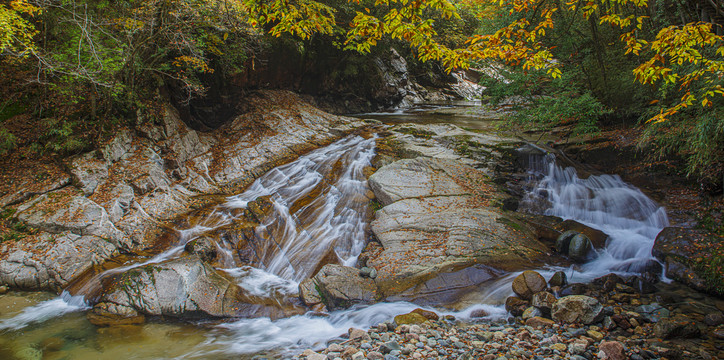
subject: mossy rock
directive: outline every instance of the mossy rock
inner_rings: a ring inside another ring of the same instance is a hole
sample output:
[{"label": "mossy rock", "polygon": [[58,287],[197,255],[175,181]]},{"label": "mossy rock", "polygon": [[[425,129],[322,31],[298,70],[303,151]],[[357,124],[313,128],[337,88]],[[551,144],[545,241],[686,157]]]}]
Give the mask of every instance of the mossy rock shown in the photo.
[{"label": "mossy rock", "polygon": [[394,320],[397,325],[402,325],[421,324],[425,322],[430,321],[426,317],[418,313],[412,312],[407,314],[403,314],[395,316]]}]

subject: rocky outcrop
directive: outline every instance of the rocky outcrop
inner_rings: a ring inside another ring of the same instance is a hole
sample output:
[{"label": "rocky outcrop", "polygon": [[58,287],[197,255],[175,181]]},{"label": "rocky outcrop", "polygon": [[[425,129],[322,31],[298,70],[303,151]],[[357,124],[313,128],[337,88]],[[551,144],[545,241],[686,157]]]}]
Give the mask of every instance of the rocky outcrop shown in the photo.
[{"label": "rocky outcrop", "polygon": [[373,303],[376,299],[376,287],[373,280],[367,277],[362,277],[358,269],[335,264],[327,264],[312,278],[304,281],[300,286],[300,296],[306,305],[310,306],[319,303],[323,303],[330,309],[341,308],[345,308],[355,304],[368,304]]},{"label": "rocky outcrop", "polygon": [[[500,161],[491,151],[482,151],[475,157],[460,153],[457,142],[462,137],[474,144],[474,140],[491,147],[500,140],[481,134],[474,134],[450,125],[417,126],[406,124],[398,127],[414,135],[401,135],[397,137],[409,154],[425,155],[410,159],[397,160],[382,167],[370,177],[369,183],[382,207],[376,214],[370,228],[381,245],[368,253],[367,266],[375,268],[378,274],[375,280],[381,298],[406,292],[409,296],[428,287],[424,284],[441,274],[454,272],[476,264],[496,269],[513,270],[531,266],[534,261],[546,253],[546,247],[537,241],[532,234],[498,207],[496,201],[503,196],[486,178],[492,171],[486,166]],[[424,134],[417,137],[413,134]]]},{"label": "rocky outcrop", "polygon": [[374,61],[380,82],[373,94],[373,98],[379,102],[386,108],[407,108],[412,106],[416,103],[451,100],[458,98],[469,100],[478,100],[482,95],[483,87],[470,80],[464,71],[453,73],[446,89],[428,89],[422,86],[410,73],[407,62],[393,47],[386,54],[376,57]]},{"label": "rocky outcrop", "polygon": [[710,264],[714,258],[721,258],[724,254],[722,254],[721,238],[715,234],[700,230],[677,227],[666,227],[656,237],[651,254],[664,263],[666,276],[672,278],[700,291],[706,291],[721,295],[724,290],[724,282],[720,274],[715,274],[707,270],[703,264]]},{"label": "rocky outcrop", "polygon": [[[193,317],[203,316],[230,317],[254,313],[261,316],[283,311],[273,299],[247,295],[242,288],[221,275],[214,269],[196,256],[186,256],[155,264],[151,264],[132,269],[117,275],[110,282],[110,286],[105,289],[97,307],[108,313],[112,313],[115,309],[122,309],[121,316],[128,312],[127,309],[132,309],[142,314]],[[132,317],[137,315],[131,312]]]},{"label": "rocky outcrop", "polygon": [[329,143],[349,132],[365,126],[364,121],[327,114],[306,103],[293,93],[280,91],[261,91],[245,99],[246,112],[218,129],[206,133],[193,130],[185,125],[174,108],[168,105],[159,124],[151,124],[151,120],[139,119],[139,128],[121,130],[103,146],[92,152],[68,159],[65,164],[70,173],[54,181],[43,182],[41,187],[28,185],[27,191],[20,190],[4,197],[3,204],[18,203],[14,217],[33,231],[21,242],[5,242],[0,245],[0,283],[27,289],[59,289],[92,265],[101,263],[119,251],[130,252],[150,247],[163,233],[166,222],[185,212],[197,202],[195,195],[236,193],[272,168],[297,158],[300,154]]}]

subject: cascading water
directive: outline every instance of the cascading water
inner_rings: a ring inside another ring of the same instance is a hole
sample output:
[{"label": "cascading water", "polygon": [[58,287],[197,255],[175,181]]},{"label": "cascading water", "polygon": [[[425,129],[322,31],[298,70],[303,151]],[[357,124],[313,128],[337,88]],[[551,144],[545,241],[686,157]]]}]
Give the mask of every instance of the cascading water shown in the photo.
[{"label": "cascading water", "polygon": [[[267,197],[271,209],[254,231],[260,241],[254,244],[255,260],[251,263],[240,262],[230,241],[220,238],[217,249],[222,258],[216,265],[238,281],[239,285],[252,295],[282,298],[295,295],[299,281],[308,277],[328,260],[353,266],[366,241],[365,234],[368,212],[368,190],[363,169],[369,165],[374,154],[375,140],[353,136],[312,152],[289,164],[273,169],[253,183],[244,193],[231,197],[185,229],[180,229],[176,243],[162,253],[134,264],[109,270],[98,278],[146,264],[160,262],[178,256],[189,241],[233,227],[241,210],[262,197]],[[655,235],[668,224],[665,211],[639,191],[616,176],[604,175],[580,179],[572,168],[560,168],[550,156],[537,159],[530,174],[537,179],[528,200],[544,200],[548,207],[547,214],[575,220],[603,231],[610,236],[610,241],[595,259],[575,269],[566,269],[572,281],[587,281],[613,271],[630,273],[637,271],[652,258],[650,252]],[[344,332],[351,327],[366,328],[418,307],[412,303],[396,302],[331,312],[327,318],[309,314],[274,320],[267,318],[245,319],[214,326],[203,343],[196,344],[183,358],[203,358],[214,354],[251,353],[273,349],[295,349],[312,347]],[[63,298],[44,302],[28,308],[19,315],[1,322],[0,330],[14,331],[65,313],[87,309],[82,297],[65,294]],[[484,308],[494,319],[506,316],[500,300],[511,294],[510,283],[517,274],[510,274],[491,283],[461,312],[446,312],[460,318],[468,318],[473,310]],[[546,278],[560,268],[548,268],[539,270]]]},{"label": "cascading water", "polygon": [[[529,160],[530,188],[521,203],[521,210],[573,220],[602,231],[610,236],[604,249],[596,250],[595,258],[581,265],[568,268],[557,266],[550,266],[535,270],[548,280],[556,271],[565,271],[570,282],[589,282],[594,279],[612,273],[617,273],[621,275],[639,275],[657,260],[650,254],[655,238],[660,231],[669,224],[665,209],[659,206],[638,189],[622,180],[619,175],[592,175],[585,179],[580,178],[573,167],[562,167],[556,164],[554,154],[532,155]],[[510,284],[522,272],[514,272],[484,284],[478,292],[466,295],[461,302],[465,304],[477,303],[502,304],[508,296],[514,295]]]},{"label": "cascading water", "polygon": [[610,236],[605,248],[598,251],[596,258],[582,266],[582,272],[587,277],[604,275],[611,272],[632,273],[640,273],[652,261],[656,260],[650,255],[656,235],[669,224],[665,209],[659,206],[638,189],[625,182],[617,175],[593,175],[585,179],[579,178],[574,168],[558,166],[552,154],[531,159],[531,175],[538,179],[536,187],[529,193],[524,202],[545,201],[550,205],[544,214],[574,220],[600,230]]},{"label": "cascading water", "polygon": [[369,165],[374,155],[375,138],[365,139],[357,136],[348,138],[312,152],[289,164],[273,169],[257,180],[243,193],[229,198],[223,206],[229,210],[246,207],[249,202],[264,196],[271,196],[273,211],[262,220],[257,230],[257,235],[265,240],[255,250],[260,262],[259,267],[268,272],[288,280],[299,281],[310,276],[320,263],[331,255],[337,258],[345,265],[353,266],[365,243],[365,229],[367,221],[368,189],[363,169]]},{"label": "cascading water", "polygon": [[253,295],[279,298],[297,293],[298,281],[310,276],[319,264],[330,259],[329,249],[333,249],[334,257],[345,265],[353,265],[365,244],[365,228],[367,223],[368,189],[363,169],[369,165],[374,154],[375,138],[365,139],[359,136],[350,136],[326,147],[315,150],[293,162],[270,171],[258,179],[243,193],[229,198],[192,226],[178,230],[178,239],[170,248],[146,260],[114,268],[89,278],[84,283],[73,286],[73,297],[66,292],[59,298],[41,303],[14,317],[0,322],[0,329],[17,329],[71,312],[85,310],[101,287],[103,279],[134,268],[178,257],[186,244],[202,235],[233,224],[237,218],[233,213],[259,197],[270,196],[275,210],[262,220],[256,231],[263,241],[258,244],[261,260],[255,267],[236,263],[230,249],[226,248],[224,243],[217,244],[225,272],[238,279],[239,285]]}]

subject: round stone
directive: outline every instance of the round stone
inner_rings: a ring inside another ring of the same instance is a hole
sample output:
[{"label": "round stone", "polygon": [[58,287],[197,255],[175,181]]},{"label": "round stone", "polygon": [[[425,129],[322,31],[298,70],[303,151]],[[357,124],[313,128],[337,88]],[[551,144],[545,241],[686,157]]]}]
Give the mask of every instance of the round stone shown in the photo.
[{"label": "round stone", "polygon": [[546,289],[547,283],[544,277],[537,272],[528,270],[530,271],[525,271],[514,279],[512,286],[514,292],[521,298],[526,300],[530,300],[533,294],[537,293]]}]

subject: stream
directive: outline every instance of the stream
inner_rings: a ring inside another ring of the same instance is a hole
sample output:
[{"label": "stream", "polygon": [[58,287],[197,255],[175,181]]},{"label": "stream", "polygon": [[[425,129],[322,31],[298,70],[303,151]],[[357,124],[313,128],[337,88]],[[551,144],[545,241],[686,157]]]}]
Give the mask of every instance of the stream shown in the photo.
[{"label": "stream", "polygon": [[[281,302],[297,296],[299,282],[311,276],[331,256],[343,265],[354,266],[366,243],[367,229],[371,214],[365,170],[375,155],[376,138],[351,136],[301,157],[297,160],[269,171],[242,193],[228,198],[206,214],[179,228],[177,242],[159,254],[100,273],[74,290],[57,297],[44,293],[11,292],[0,297],[0,358],[74,359],[165,358],[251,358],[260,354],[273,357],[297,354],[305,349],[323,346],[326,341],[346,332],[349,327],[366,328],[421,306],[406,302],[390,302],[330,312],[329,316],[321,317],[310,313],[278,319],[263,317],[230,321],[212,320],[183,321],[165,318],[151,319],[142,325],[98,328],[88,322],[84,314],[90,300],[104,278],[145,264],[156,263],[179,256],[186,243],[206,234],[223,234],[238,221],[238,213],[259,197],[269,197],[274,208],[255,230],[270,241],[254,244],[251,258],[241,261],[229,248],[235,239],[222,236],[217,249],[221,259],[213,265],[229,274],[243,289],[254,295],[274,298]],[[560,168],[550,156],[532,160],[531,189],[524,202],[544,202],[546,214],[575,220],[603,231],[611,237],[607,246],[599,251],[594,259],[581,266],[541,268],[540,273],[547,278],[557,271],[566,271],[570,282],[585,282],[612,272],[623,274],[637,273],[652,260],[651,251],[655,237],[668,223],[665,210],[617,175],[601,175],[580,179],[573,168]],[[491,321],[508,317],[502,303],[512,292],[510,285],[517,272],[485,283],[461,299],[459,310],[433,309],[439,313],[469,320],[471,311],[485,308]],[[422,119],[457,123],[455,119],[426,114]],[[490,124],[473,124],[469,116],[462,125],[490,129]],[[389,122],[399,122],[398,113]],[[403,118],[414,119],[415,115],[405,114]],[[385,115],[375,115],[384,121]]]}]

